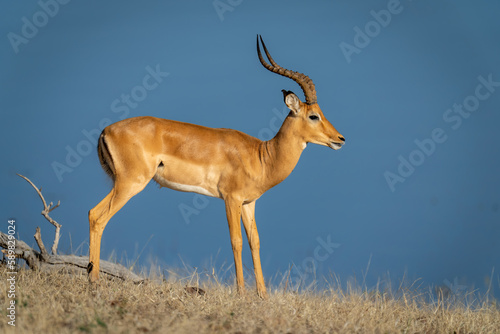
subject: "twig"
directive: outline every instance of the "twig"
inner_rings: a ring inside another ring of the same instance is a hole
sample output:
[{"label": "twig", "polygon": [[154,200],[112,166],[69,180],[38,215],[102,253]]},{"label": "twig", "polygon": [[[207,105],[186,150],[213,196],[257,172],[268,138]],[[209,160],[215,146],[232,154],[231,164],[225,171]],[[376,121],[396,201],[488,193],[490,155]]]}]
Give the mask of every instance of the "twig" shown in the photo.
[{"label": "twig", "polygon": [[[60,201],[54,206],[52,201],[48,206],[41,192],[41,188],[37,188],[33,182],[26,177],[20,174],[16,174],[26,180],[35,189],[43,203],[44,208],[41,213],[51,224],[55,226],[56,230],[55,231],[55,235],[54,240],[51,251],[53,255],[57,255],[57,249],[60,237],[60,232],[61,224],[58,223],[49,216],[49,213],[60,205]],[[36,240],[36,233],[35,238]],[[40,239],[41,241],[41,236]],[[38,239],[37,242],[38,244]]]},{"label": "twig", "polygon": [[34,236],[35,239],[41,252],[41,257],[43,261],[47,261],[49,257],[49,255],[43,243],[41,236],[41,232],[39,227],[37,227],[36,230],[36,232]]}]

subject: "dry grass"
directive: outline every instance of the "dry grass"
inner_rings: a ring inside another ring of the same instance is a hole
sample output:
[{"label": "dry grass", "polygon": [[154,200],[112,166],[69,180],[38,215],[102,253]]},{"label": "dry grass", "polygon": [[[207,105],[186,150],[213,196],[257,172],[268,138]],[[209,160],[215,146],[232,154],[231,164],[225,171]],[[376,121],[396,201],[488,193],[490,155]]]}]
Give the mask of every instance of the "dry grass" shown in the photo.
[{"label": "dry grass", "polygon": [[7,272],[5,266],[0,266],[0,272],[2,292],[0,299],[3,319],[0,323],[0,333],[134,333],[147,332],[170,333],[402,333],[500,333],[500,310],[493,302],[484,301],[473,306],[467,306],[459,301],[449,304],[441,300],[430,305],[421,294],[401,291],[396,295],[377,292],[345,292],[338,288],[320,292],[286,293],[282,287],[275,288],[267,301],[260,300],[250,290],[245,298],[236,295],[231,285],[221,284],[215,277],[199,284],[206,291],[205,295],[187,293],[185,289],[187,280],[168,282],[158,280],[138,285],[129,282],[102,280],[100,286],[90,286],[86,276],[73,276],[62,273],[42,274],[23,269],[17,274],[17,309],[15,329],[7,325],[6,310],[9,300],[5,292]]}]

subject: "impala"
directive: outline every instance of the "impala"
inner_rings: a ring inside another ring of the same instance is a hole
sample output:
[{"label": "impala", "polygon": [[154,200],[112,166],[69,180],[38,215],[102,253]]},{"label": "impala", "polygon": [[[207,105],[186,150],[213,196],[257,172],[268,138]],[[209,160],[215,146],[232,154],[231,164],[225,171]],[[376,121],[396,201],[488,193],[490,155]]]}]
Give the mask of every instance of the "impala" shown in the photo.
[{"label": "impala", "polygon": [[122,120],[105,128],[99,138],[98,154],[102,167],[115,183],[107,196],[89,212],[90,238],[88,271],[90,282],[96,282],[99,276],[100,244],[104,229],[109,220],[131,198],[145,188],[152,178],[161,186],[180,191],[196,193],[224,199],[235,266],[237,289],[241,295],[244,291],[244,280],[241,254],[242,246],[241,220],[248,239],[253,261],[257,292],[260,297],[266,298],[267,294],[260,261],[260,245],[254,213],[256,200],[266,191],[283,181],[294,169],[307,143],[323,145],[336,150],[341,148],[345,140],[326,118],[318,105],[314,85],[309,76],[280,67],[271,57],[261,37],[260,41],[269,62],[265,61],[261,53],[257,35],[257,51],[260,62],[268,70],[291,79],[299,84],[305,95],[304,103],[292,92],[283,90],[284,100],[290,111],[275,137],[268,141],[263,141],[236,130],[228,129],[215,129],[187,123],[151,117],[138,117]]}]

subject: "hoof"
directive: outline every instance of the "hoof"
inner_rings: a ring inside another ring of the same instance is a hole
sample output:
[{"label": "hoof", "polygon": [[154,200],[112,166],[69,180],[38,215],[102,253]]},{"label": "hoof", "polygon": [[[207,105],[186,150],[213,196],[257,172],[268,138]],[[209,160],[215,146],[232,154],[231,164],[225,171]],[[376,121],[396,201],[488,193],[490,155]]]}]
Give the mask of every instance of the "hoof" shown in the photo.
[{"label": "hoof", "polygon": [[89,263],[87,267],[87,274],[89,274],[89,276],[92,271],[94,266],[94,265],[92,261],[90,262]]},{"label": "hoof", "polygon": [[258,296],[263,300],[268,300],[268,296],[266,291],[257,291]]},{"label": "hoof", "polygon": [[90,283],[96,283],[98,280],[99,276],[99,272],[95,270],[94,269],[94,265],[92,261],[88,264],[87,268],[87,272]]}]

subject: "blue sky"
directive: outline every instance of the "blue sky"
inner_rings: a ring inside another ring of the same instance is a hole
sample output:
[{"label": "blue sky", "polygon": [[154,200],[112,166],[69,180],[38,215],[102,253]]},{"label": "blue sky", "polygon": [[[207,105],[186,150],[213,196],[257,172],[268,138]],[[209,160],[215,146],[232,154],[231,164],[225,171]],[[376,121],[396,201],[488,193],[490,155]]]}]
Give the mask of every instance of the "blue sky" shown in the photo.
[{"label": "blue sky", "polygon": [[[7,218],[16,218],[19,236],[30,243],[36,226],[41,226],[46,245],[51,243],[53,230],[40,215],[41,203],[34,190],[14,173],[22,173],[42,188],[47,201],[62,201],[51,216],[63,225],[60,251],[88,252],[88,211],[106,195],[111,186],[99,164],[94,142],[103,126],[126,117],[148,115],[217,127],[234,128],[265,140],[277,130],[286,112],[280,89],[288,89],[303,97],[297,83],[266,71],[258,61],[255,48],[255,34],[262,34],[275,60],[284,67],[308,74],[316,85],[319,105],[332,124],[348,139],[340,152],[309,144],[292,175],[257,201],[256,211],[265,279],[279,276],[294,264],[293,278],[313,279],[312,266],[318,277],[334,273],[344,282],[365,272],[368,285],[388,275],[395,281],[406,275],[410,281],[421,279],[424,286],[443,285],[486,289],[493,267],[495,294],[499,291],[500,249],[500,160],[498,135],[500,98],[500,27],[498,2],[401,0],[353,2],[341,1],[264,1],[86,2],[45,0],[10,3],[0,14],[1,43],[0,54],[0,106],[3,162],[0,166],[2,231],[7,231]],[[223,201],[161,188],[152,183],[112,218],[103,235],[102,258],[115,254],[133,260],[144,247],[140,263],[147,266],[151,257],[167,269],[184,264],[201,269],[233,262]],[[247,244],[243,250],[245,267],[253,267]],[[155,71],[157,80],[143,81]]]}]

